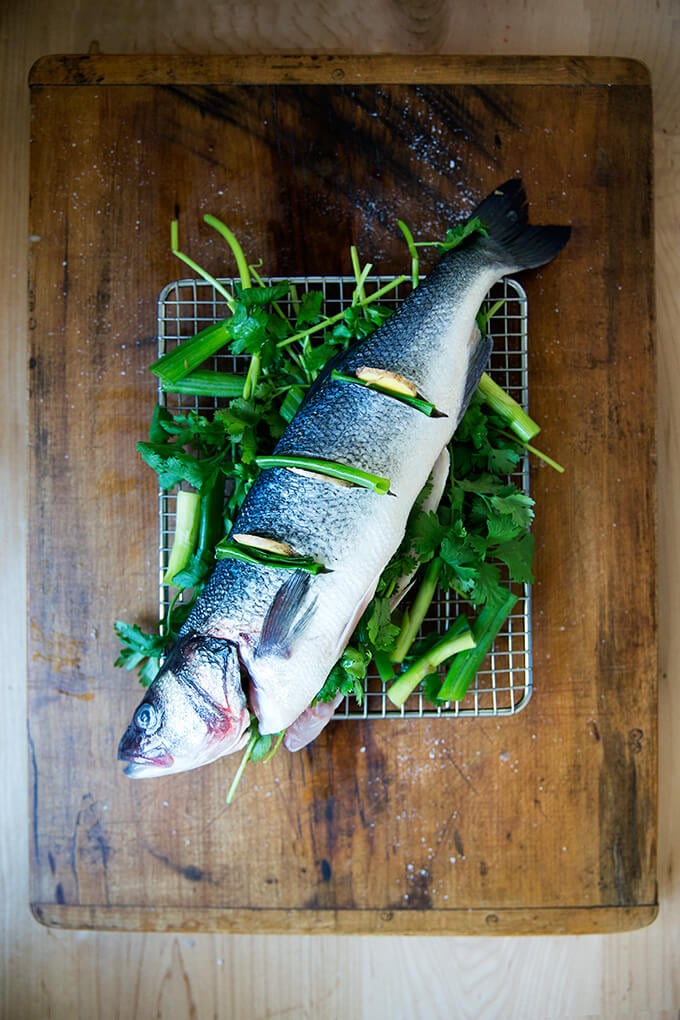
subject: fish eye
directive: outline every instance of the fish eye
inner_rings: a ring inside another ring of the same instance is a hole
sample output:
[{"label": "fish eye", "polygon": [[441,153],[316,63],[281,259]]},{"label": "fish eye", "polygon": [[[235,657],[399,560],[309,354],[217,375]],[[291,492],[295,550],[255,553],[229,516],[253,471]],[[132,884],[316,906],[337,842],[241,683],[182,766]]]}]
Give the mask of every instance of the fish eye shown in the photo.
[{"label": "fish eye", "polygon": [[137,727],[148,734],[155,732],[159,728],[160,722],[160,715],[153,705],[148,703],[144,703],[137,708],[134,717],[134,721]]}]

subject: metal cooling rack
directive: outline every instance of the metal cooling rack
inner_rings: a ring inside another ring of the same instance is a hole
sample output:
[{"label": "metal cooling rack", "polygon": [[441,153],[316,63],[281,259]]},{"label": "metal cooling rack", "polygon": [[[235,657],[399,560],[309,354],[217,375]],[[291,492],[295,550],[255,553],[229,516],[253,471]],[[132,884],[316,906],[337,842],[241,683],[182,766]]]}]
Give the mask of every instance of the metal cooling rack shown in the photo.
[{"label": "metal cooling rack", "polygon": [[[531,594],[529,585],[513,586],[519,600],[463,701],[433,708],[418,691],[399,709],[387,699],[385,686],[375,674],[368,677],[362,706],[349,697],[337,709],[334,719],[472,717],[516,715],[528,702],[533,691],[531,628]],[[494,344],[488,373],[526,409],[528,400],[527,301],[523,288],[510,278],[497,284],[486,298],[486,308],[503,299],[504,303],[488,323]],[[224,298],[212,286],[200,280],[184,279],[167,284],[158,299],[159,356],[210,324],[228,317],[229,311]],[[324,295],[324,310],[329,317],[350,305],[356,282],[353,277],[290,277],[299,295],[309,290],[321,290]],[[159,491],[159,559],[160,619],[164,618],[170,604],[170,590],[163,582],[174,532],[176,494]],[[436,598],[422,628],[443,633],[462,609],[456,593],[445,593]],[[159,399],[173,414],[193,409],[208,414],[217,404],[210,398],[165,394],[159,390]],[[245,374],[248,358],[220,352],[209,367],[228,372]],[[380,304],[396,307],[411,290],[408,281],[380,299]],[[514,480],[528,493],[529,475],[526,457]],[[365,281],[368,293],[391,281],[388,277],[372,276]],[[220,280],[228,288],[234,287],[235,280]],[[265,283],[277,283],[280,278],[268,278]]]}]

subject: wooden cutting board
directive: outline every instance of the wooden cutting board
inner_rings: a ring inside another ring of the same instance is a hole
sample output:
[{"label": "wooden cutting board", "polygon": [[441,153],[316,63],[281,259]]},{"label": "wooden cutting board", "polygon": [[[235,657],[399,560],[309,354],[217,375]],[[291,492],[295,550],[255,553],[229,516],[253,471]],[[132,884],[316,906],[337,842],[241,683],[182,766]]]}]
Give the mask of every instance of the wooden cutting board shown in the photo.
[{"label": "wooden cutting board", "polygon": [[[616,931],[648,924],[656,915],[655,361],[654,356],[650,82],[641,64],[610,59],[390,57],[92,57],[45,57],[32,70],[30,337],[29,701],[32,910],[48,926],[118,929],[502,934]],[[169,251],[169,221],[179,214],[182,246],[216,276],[235,272],[201,218],[208,211],[230,223],[249,255],[273,275],[347,274],[351,242],[385,274],[406,268],[399,216],[422,236],[439,236],[493,186],[520,172],[525,180],[535,222],[572,223],[572,240],[554,264],[522,277],[529,301],[530,390],[533,415],[544,425],[540,445],[567,467],[564,476],[535,464],[537,564],[533,606],[534,694],[524,711],[505,719],[336,722],[309,749],[249,768],[231,808],[224,799],[237,763],[230,758],[189,774],[142,782],[124,778],[116,762],[117,742],[140,693],[134,678],[115,668],[114,618],[152,622],[157,606],[157,506],[155,478],[134,452],[135,441],[145,436],[156,393],[147,365],[156,357],[156,300],[164,285],[184,273]]]}]

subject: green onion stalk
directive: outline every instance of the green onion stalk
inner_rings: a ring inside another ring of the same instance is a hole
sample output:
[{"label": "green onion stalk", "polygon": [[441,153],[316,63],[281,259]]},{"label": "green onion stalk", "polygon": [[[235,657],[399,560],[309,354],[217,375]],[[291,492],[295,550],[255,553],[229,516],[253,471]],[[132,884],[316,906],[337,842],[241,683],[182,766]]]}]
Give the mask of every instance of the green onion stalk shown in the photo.
[{"label": "green onion stalk", "polygon": [[396,707],[402,707],[419,684],[443,663],[454,655],[474,647],[475,639],[466,618],[460,615],[443,636],[401,674],[387,690],[387,697]]},{"label": "green onion stalk", "polygon": [[348,482],[353,485],[370,489],[381,495],[389,494],[390,482],[388,478],[366,472],[361,469],[318,458],[283,454],[256,457],[255,462],[261,469],[276,468],[290,468],[310,471],[343,481]]},{"label": "green onion stalk", "polygon": [[453,660],[437,696],[438,702],[455,702],[463,699],[502,627],[519,599],[509,590],[503,600],[496,604],[486,604],[481,610],[477,618],[472,625],[472,633],[474,637],[474,647],[462,652]]},{"label": "green onion stalk", "polygon": [[[235,259],[242,290],[252,289],[252,282],[250,268],[240,243],[232,231],[221,221],[209,214],[205,214],[204,221],[215,229],[227,243]],[[243,385],[242,395],[245,400],[251,400],[254,394],[259,380],[261,366],[261,359],[259,353],[253,353],[251,357],[245,381]]]},{"label": "green onion stalk", "polygon": [[248,546],[224,539],[216,545],[215,554],[217,559],[232,559],[242,562],[282,569],[302,570],[313,575],[327,572],[325,567],[311,557],[300,555],[288,555]]},{"label": "green onion stalk", "polygon": [[195,550],[200,526],[200,518],[201,496],[194,490],[185,490],[181,489],[177,492],[176,501],[176,512],[174,537],[166,571],[163,580],[164,584],[171,584],[175,576],[187,567]]},{"label": "green onion stalk", "polygon": [[[342,311],[288,337],[278,342],[277,347],[282,348],[304,339],[313,333],[322,331],[343,320],[346,312]],[[362,300],[357,300],[356,305],[362,308],[378,300],[404,282],[406,277],[402,275],[395,278]]]},{"label": "green onion stalk", "polygon": [[243,377],[235,374],[206,369],[200,369],[183,378],[173,381],[161,381],[162,388],[165,393],[182,394],[220,398],[233,398],[241,395],[243,388]]},{"label": "green onion stalk", "polygon": [[383,385],[355,376],[346,375],[336,370],[331,370],[331,380],[341,382],[360,385],[393,398],[414,408],[429,417],[441,417],[441,414],[432,403],[420,397],[402,393]]},{"label": "green onion stalk", "polygon": [[173,349],[165,354],[150,366],[150,370],[160,379],[164,388],[179,384],[198,368],[205,360],[218,352],[230,339],[229,321],[222,320],[203,329],[192,338],[184,341]]},{"label": "green onion stalk", "polygon": [[515,434],[523,443],[527,443],[539,433],[540,427],[507,392],[492,379],[488,374],[484,372],[478,385],[479,392],[489,407],[506,422]]},{"label": "green onion stalk", "polygon": [[441,557],[434,557],[427,565],[415,598],[410,608],[405,611],[400,630],[389,658],[394,663],[400,663],[405,659],[418,633],[436,593],[437,586],[443,563]]}]

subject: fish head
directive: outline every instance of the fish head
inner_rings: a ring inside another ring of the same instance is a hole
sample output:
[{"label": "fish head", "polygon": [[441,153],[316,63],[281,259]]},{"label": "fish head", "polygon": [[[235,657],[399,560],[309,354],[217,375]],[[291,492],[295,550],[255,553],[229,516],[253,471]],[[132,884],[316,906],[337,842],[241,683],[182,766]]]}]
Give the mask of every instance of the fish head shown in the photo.
[{"label": "fish head", "polygon": [[238,648],[230,641],[199,635],[180,638],[137,708],[119,744],[118,759],[126,763],[124,773],[133,778],[144,778],[182,772],[197,768],[244,747],[247,741],[250,716],[242,684]]}]

